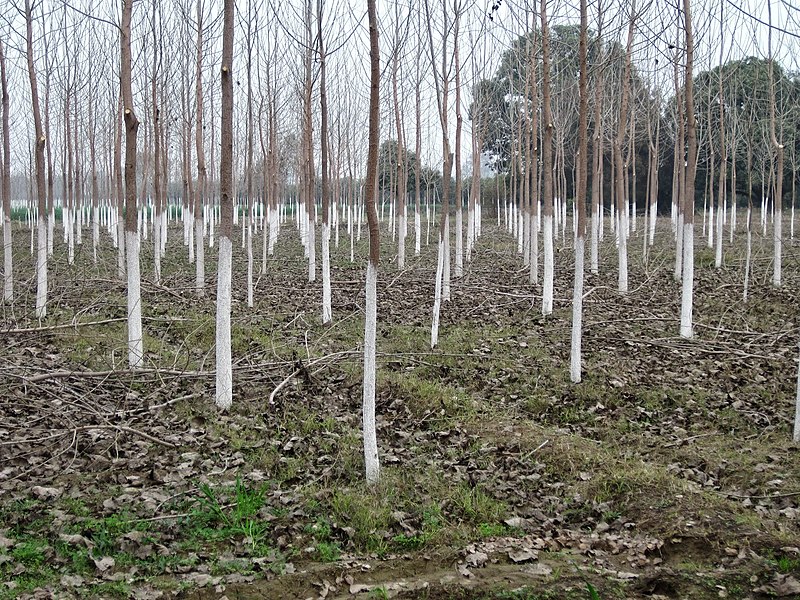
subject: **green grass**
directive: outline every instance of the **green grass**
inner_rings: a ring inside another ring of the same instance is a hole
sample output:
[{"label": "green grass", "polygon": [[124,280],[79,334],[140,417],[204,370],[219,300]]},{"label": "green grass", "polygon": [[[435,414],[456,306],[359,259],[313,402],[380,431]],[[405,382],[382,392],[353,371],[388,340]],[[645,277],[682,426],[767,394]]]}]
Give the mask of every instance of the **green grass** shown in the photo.
[{"label": "green grass", "polygon": [[[264,503],[264,488],[248,488],[239,478],[232,490],[216,490],[206,483],[200,484],[197,505],[187,522],[187,529],[200,538],[211,541],[221,541],[231,537],[240,538],[250,546],[251,550],[255,550],[265,542],[269,524],[257,516]],[[223,494],[227,495],[230,501],[227,505],[223,500]]]}]

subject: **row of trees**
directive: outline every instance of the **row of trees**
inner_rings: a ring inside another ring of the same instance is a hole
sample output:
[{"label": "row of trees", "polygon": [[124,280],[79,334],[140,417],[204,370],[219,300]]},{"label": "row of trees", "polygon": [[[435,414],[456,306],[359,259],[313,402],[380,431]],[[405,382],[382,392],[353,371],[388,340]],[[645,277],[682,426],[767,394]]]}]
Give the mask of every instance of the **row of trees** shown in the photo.
[{"label": "row of trees", "polygon": [[[308,281],[322,277],[321,321],[332,321],[330,264],[331,234],[345,218],[352,246],[360,216],[365,213],[370,235],[365,332],[364,413],[366,476],[373,483],[379,476],[374,426],[376,297],[379,257],[377,203],[388,203],[399,269],[406,268],[406,237],[412,212],[416,254],[420,254],[422,201],[437,198],[440,204],[430,346],[437,346],[441,304],[449,299],[451,278],[462,276],[481,231],[481,155],[503,176],[503,204],[532,284],[541,285],[543,315],[554,310],[555,238],[571,227],[575,253],[571,379],[580,382],[583,267],[586,235],[590,237],[590,269],[597,273],[604,210],[615,235],[619,292],[628,292],[628,236],[635,231],[639,195],[652,244],[658,195],[669,194],[676,245],[675,277],[682,282],[681,336],[692,337],[694,209],[701,195],[714,210],[719,267],[722,263],[722,228],[728,213],[735,231],[736,192],[747,179],[749,245],[753,197],[782,199],[785,185],[784,140],[794,140],[795,83],[774,61],[770,36],[766,58],[729,61],[696,77],[690,0],[685,0],[654,44],[663,45],[671,77],[672,99],[666,100],[666,80],[647,79],[633,52],[654,4],[621,3],[608,23],[609,6],[594,5],[595,31],[590,31],[587,0],[580,2],[580,25],[553,25],[548,1],[506,9],[521,31],[498,57],[492,78],[491,27],[504,8],[498,2],[487,17],[478,4],[425,0],[419,9],[396,3],[379,18],[373,1],[368,6],[368,46],[362,36],[362,15],[353,15],[347,6],[308,0],[287,6],[295,18],[255,0],[234,10],[232,0],[225,0],[222,13],[211,0],[186,0],[172,4],[123,0],[119,15],[88,5],[25,3],[17,7],[24,30],[17,52],[25,61],[29,85],[7,87],[6,52],[0,53],[3,84],[3,186],[6,302],[14,301],[10,234],[11,164],[23,165],[36,201],[37,318],[47,313],[47,258],[52,252],[58,204],[70,263],[84,227],[91,223],[95,262],[101,234],[101,214],[118,253],[118,276],[127,278],[129,363],[134,369],[143,363],[139,245],[152,232],[154,280],[159,283],[169,227],[169,188],[178,178],[186,260],[194,266],[196,295],[206,294],[205,253],[217,234],[217,405],[228,409],[232,401],[230,327],[233,226],[241,219],[242,246],[247,254],[247,303],[253,306],[254,234],[262,230],[262,273],[274,248],[287,204],[292,207],[308,264]],[[9,97],[15,94],[32,106],[33,124],[29,162],[10,149]],[[782,201],[773,202],[775,249],[773,284],[780,285]],[[119,59],[89,66],[88,58],[109,50],[119,41]],[[16,21],[0,37],[15,39]],[[369,87],[357,71],[368,64]],[[378,37],[385,40],[381,73]],[[471,155],[469,180],[464,173],[465,156]],[[465,145],[465,116],[471,144]],[[64,15],[57,28],[52,14]],[[44,73],[44,98],[38,90]]]}]

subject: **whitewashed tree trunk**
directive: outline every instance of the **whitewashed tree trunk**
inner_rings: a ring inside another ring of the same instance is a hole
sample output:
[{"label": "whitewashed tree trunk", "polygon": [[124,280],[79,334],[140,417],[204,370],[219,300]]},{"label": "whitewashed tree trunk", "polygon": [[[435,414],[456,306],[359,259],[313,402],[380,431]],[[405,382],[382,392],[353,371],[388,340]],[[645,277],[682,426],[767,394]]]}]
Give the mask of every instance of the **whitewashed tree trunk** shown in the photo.
[{"label": "whitewashed tree trunk", "polygon": [[445,248],[444,240],[440,238],[438,245],[437,264],[433,312],[432,318],[431,337],[431,349],[435,348],[438,344],[439,325],[442,296]]},{"label": "whitewashed tree trunk", "polygon": [[195,219],[194,224],[194,231],[195,275],[195,289],[198,297],[203,297],[205,294],[204,285],[205,287],[205,265],[203,235],[204,228],[203,223],[204,219],[198,214]]},{"label": "whitewashed tree trunk", "polygon": [[547,315],[551,314],[553,310],[554,286],[554,255],[553,232],[553,216],[545,214],[543,218],[544,271],[543,288],[542,314]]},{"label": "whitewashed tree trunk", "polygon": [[127,282],[128,288],[127,305],[128,327],[128,352],[129,364],[131,368],[137,368],[142,365],[144,357],[142,324],[139,249],[139,240],[137,232],[125,231],[125,238],[127,269]]},{"label": "whitewashed tree trunk", "polygon": [[231,305],[232,249],[232,241],[223,234],[220,237],[218,245],[218,278],[216,324],[216,382],[215,403],[221,409],[229,409],[232,403],[232,367],[231,344],[231,321],[230,317]]},{"label": "whitewashed tree trunk", "polygon": [[692,319],[693,307],[693,269],[694,265],[693,252],[694,245],[693,238],[693,223],[684,223],[683,242],[683,265],[681,305],[681,314],[680,335],[685,338],[691,338],[693,335]]},{"label": "whitewashed tree trunk", "polygon": [[365,324],[364,345],[364,370],[362,410],[363,416],[364,455],[367,484],[372,485],[378,482],[380,470],[377,443],[375,411],[376,383],[376,341],[377,319],[377,268],[370,259],[367,266],[366,283]]},{"label": "whitewashed tree trunk", "polygon": [[332,318],[331,278],[330,271],[330,241],[331,233],[329,224],[323,222],[322,229],[322,280],[323,286],[322,309],[322,323],[327,324],[331,322]]}]

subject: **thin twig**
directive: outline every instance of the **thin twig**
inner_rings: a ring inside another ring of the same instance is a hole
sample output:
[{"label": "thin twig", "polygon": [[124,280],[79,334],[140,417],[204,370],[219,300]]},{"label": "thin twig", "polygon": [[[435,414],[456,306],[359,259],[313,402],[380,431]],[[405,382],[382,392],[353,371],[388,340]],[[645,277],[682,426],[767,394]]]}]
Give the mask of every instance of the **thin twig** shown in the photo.
[{"label": "thin twig", "polygon": [[719,435],[719,432],[710,432],[692,436],[669,443],[663,445],[662,448],[667,448],[681,445],[690,441],[701,438],[710,436]]}]

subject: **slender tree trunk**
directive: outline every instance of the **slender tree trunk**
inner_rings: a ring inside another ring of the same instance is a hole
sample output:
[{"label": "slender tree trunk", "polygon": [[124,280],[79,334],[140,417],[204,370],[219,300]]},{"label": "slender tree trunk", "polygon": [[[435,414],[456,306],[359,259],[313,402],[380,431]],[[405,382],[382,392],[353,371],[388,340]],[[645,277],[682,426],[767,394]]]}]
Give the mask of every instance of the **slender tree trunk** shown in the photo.
[{"label": "slender tree trunk", "polygon": [[628,121],[628,106],[630,93],[631,59],[635,20],[635,3],[632,2],[628,28],[626,54],[622,85],[617,134],[614,141],[615,179],[615,205],[619,220],[617,231],[617,236],[619,241],[618,252],[618,288],[621,293],[628,293],[628,256],[627,249],[628,227],[628,214],[624,176],[624,167],[622,150]]},{"label": "slender tree trunk", "polygon": [[374,485],[379,481],[380,468],[377,445],[375,413],[376,377],[377,281],[380,252],[378,219],[374,201],[375,197],[379,147],[379,57],[376,0],[367,0],[370,44],[370,86],[368,155],[366,171],[365,192],[369,230],[369,256],[366,279],[366,305],[364,347],[363,404],[362,408],[365,468],[367,484]]},{"label": "slender tree trunk", "polygon": [[781,287],[782,261],[782,213],[783,197],[784,146],[782,142],[778,140],[776,133],[776,107],[774,73],[774,59],[772,51],[771,3],[767,2],[767,6],[770,25],[768,32],[769,60],[769,77],[770,99],[769,111],[770,119],[770,135],[771,145],[775,150],[776,170],[774,182],[773,205],[773,245],[774,251],[772,283],[774,287]]},{"label": "slender tree trunk", "polygon": [[546,0],[541,0],[540,6],[542,41],[542,100],[543,138],[542,143],[543,203],[544,272],[542,314],[547,315],[553,312],[554,281],[553,203],[553,126],[551,110],[550,83],[550,62],[549,29],[548,19],[546,11]]},{"label": "slender tree trunk", "polygon": [[320,129],[322,205],[322,281],[323,285],[322,312],[322,324],[329,324],[332,320],[331,280],[330,269],[330,239],[331,235],[330,226],[330,194],[328,144],[329,139],[328,126],[328,112],[326,82],[326,54],[323,41],[322,20],[322,0],[317,0],[318,42],[320,69],[320,98],[321,120]]},{"label": "slender tree trunk", "polygon": [[33,45],[33,18],[30,0],[25,0],[26,34],[26,48],[28,72],[30,82],[36,140],[35,145],[35,158],[36,190],[38,202],[37,241],[37,253],[36,272],[37,276],[36,315],[38,319],[43,319],[46,315],[47,289],[47,218],[44,153],[46,141],[42,127],[38,91],[37,78],[34,64]]},{"label": "slender tree trunk", "polygon": [[580,102],[579,107],[579,147],[576,167],[577,176],[575,200],[577,207],[577,232],[575,244],[575,266],[573,296],[573,310],[570,363],[571,382],[577,383],[581,380],[582,308],[586,221],[586,173],[588,165],[588,136],[587,59],[588,18],[587,0],[580,0],[580,25],[579,60],[580,64],[579,83]]},{"label": "slender tree trunk", "polygon": [[[592,172],[592,214],[590,260],[590,269],[593,274],[599,274],[599,251],[600,231],[602,223],[601,207],[602,169],[603,156],[602,125],[602,104],[603,98],[602,93],[603,87],[602,70],[596,76],[595,85],[594,108],[594,128],[592,138],[593,167]],[[599,51],[603,50],[601,39],[602,21],[598,26],[598,44],[602,46]],[[601,8],[598,6],[598,12],[602,15]],[[598,58],[598,62],[602,62],[602,58]]]},{"label": "slender tree trunk", "polygon": [[131,77],[131,24],[133,0],[123,0],[120,42],[121,46],[121,89],[125,127],[125,166],[124,170],[125,190],[125,240],[127,260],[128,306],[128,345],[129,363],[132,368],[141,366],[144,358],[142,328],[139,249],[137,202],[137,134],[139,122],[134,111]]},{"label": "slender tree trunk", "polygon": [[232,401],[231,313],[232,247],[233,193],[233,79],[232,72],[234,25],[234,0],[224,0],[223,19],[221,79],[222,98],[221,117],[220,186],[220,217],[218,259],[217,303],[216,322],[216,388],[215,397],[217,406],[224,410],[230,408]]},{"label": "slender tree trunk", "polygon": [[[13,258],[11,212],[11,178],[10,167],[11,159],[10,150],[9,99],[6,68],[5,49],[0,39],[0,81],[2,88],[2,173],[0,173],[0,195],[2,193],[4,265],[4,273],[3,296],[4,302],[12,303],[14,294],[13,281]],[[40,215],[40,219],[46,220],[46,215]]]},{"label": "slender tree trunk", "polygon": [[461,111],[461,84],[460,69],[459,46],[460,11],[457,9],[454,27],[454,57],[456,128],[455,135],[455,189],[454,193],[455,209],[455,265],[454,276],[460,279],[463,275],[463,259],[464,255],[463,242],[463,210],[461,142],[463,118]]},{"label": "slender tree trunk", "polygon": [[114,210],[115,236],[117,243],[117,276],[121,279],[125,277],[126,267],[126,245],[124,223],[124,182],[122,164],[123,104],[121,92],[118,101],[118,108],[116,112],[115,125],[114,167],[115,195],[116,200]]},{"label": "slender tree trunk", "polygon": [[195,139],[197,159],[197,183],[193,200],[195,264],[195,287],[197,296],[202,298],[205,294],[205,265],[204,234],[205,230],[203,215],[206,191],[207,177],[204,149],[203,104],[202,76],[203,62],[203,17],[201,0],[197,0],[196,8],[197,24],[196,54],[195,91],[195,100],[196,122]]},{"label": "slender tree trunk", "polygon": [[696,120],[694,109],[693,82],[694,41],[693,37],[690,4],[690,0],[683,0],[685,23],[685,36],[686,58],[684,90],[685,94],[687,142],[687,155],[686,178],[684,189],[684,201],[683,268],[680,335],[685,338],[691,338],[693,334],[692,326],[694,247],[693,239],[694,227],[694,193],[697,153]]}]

